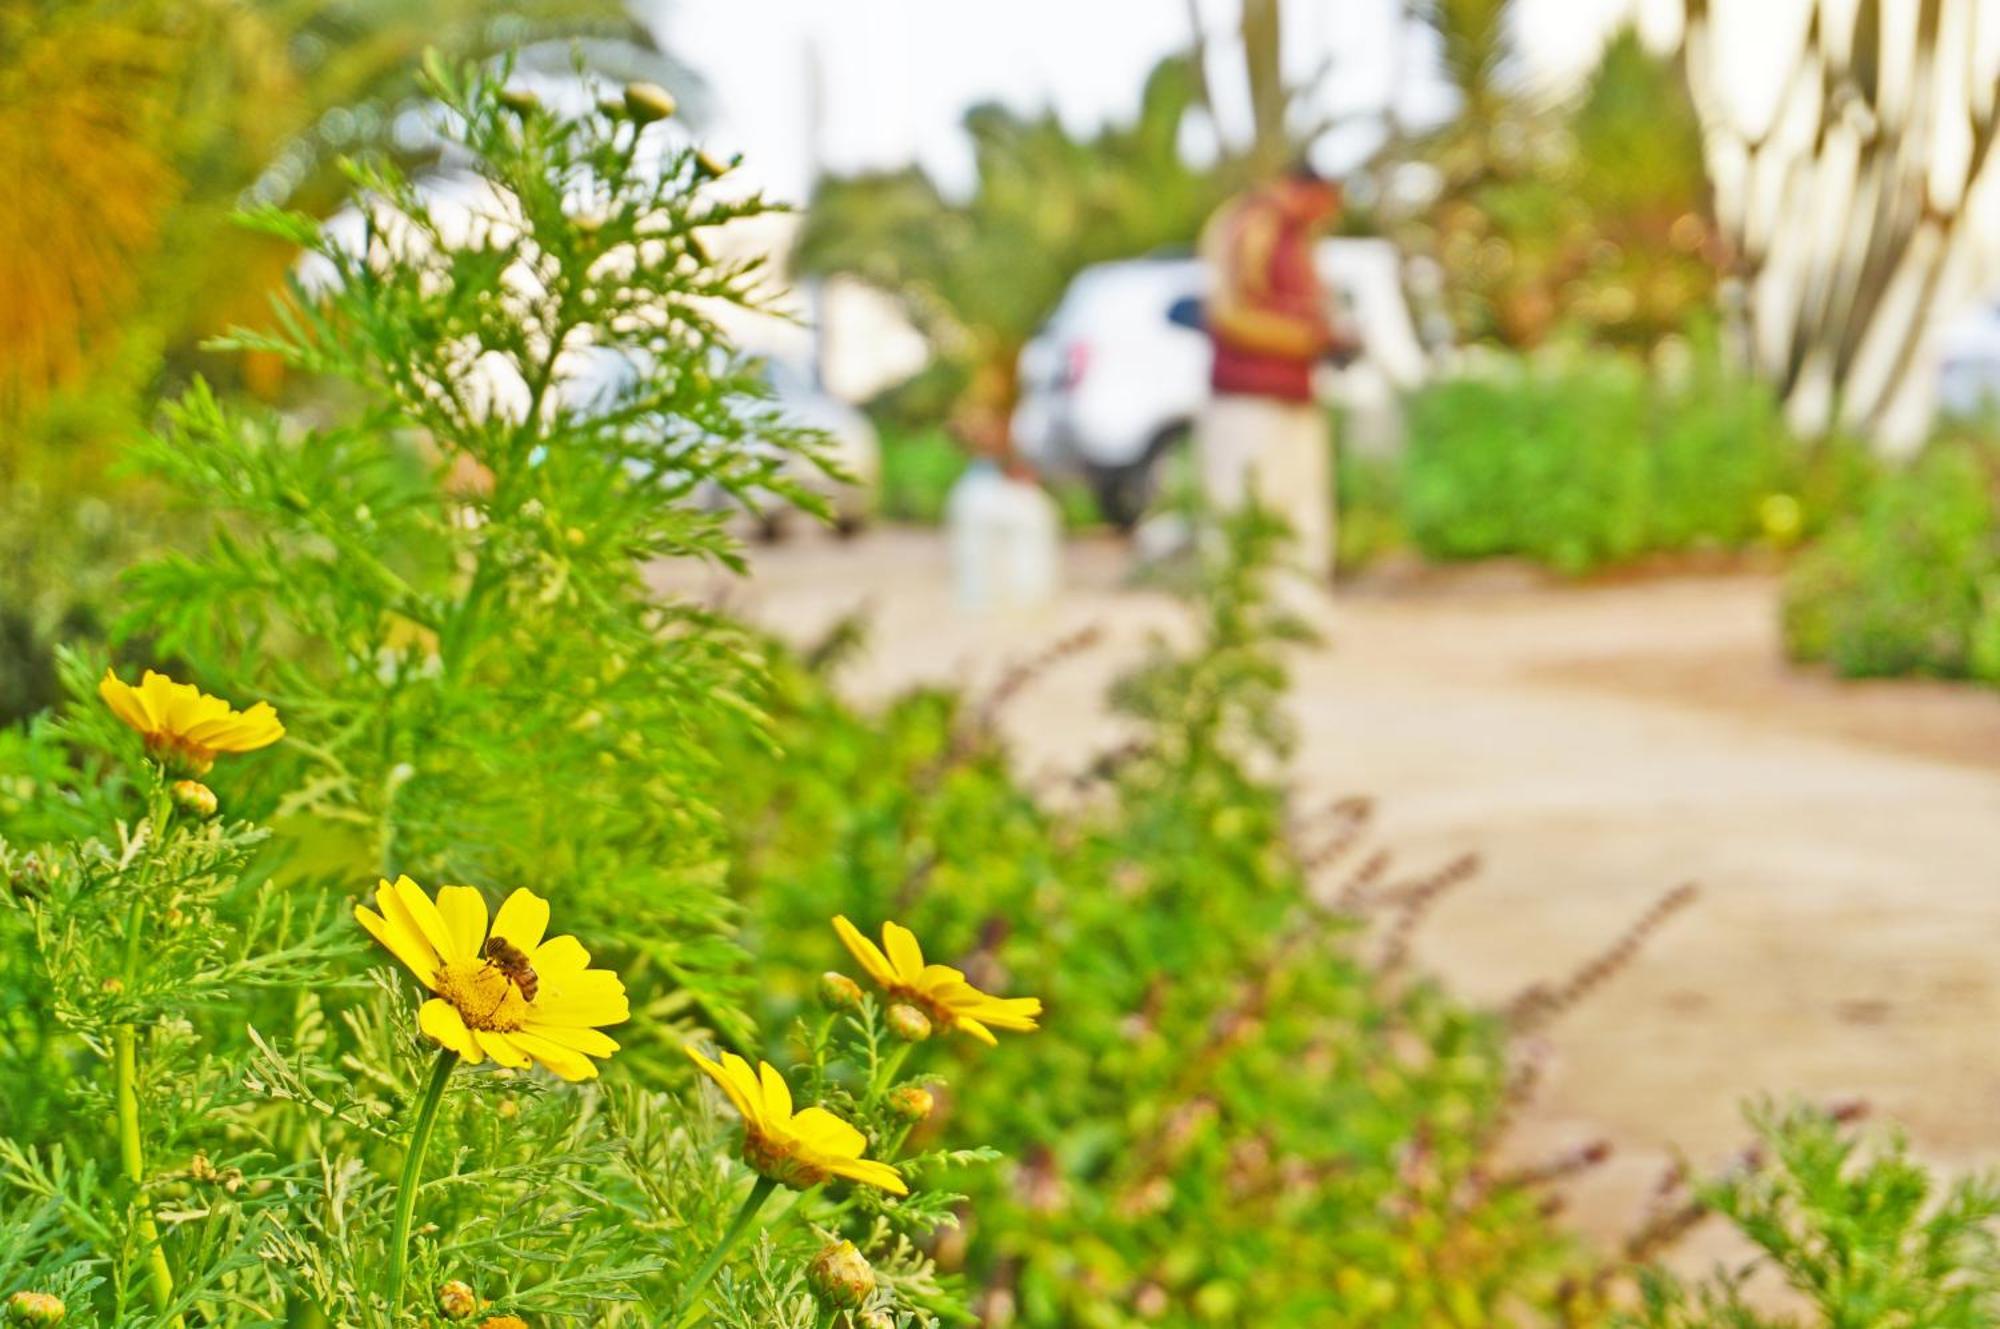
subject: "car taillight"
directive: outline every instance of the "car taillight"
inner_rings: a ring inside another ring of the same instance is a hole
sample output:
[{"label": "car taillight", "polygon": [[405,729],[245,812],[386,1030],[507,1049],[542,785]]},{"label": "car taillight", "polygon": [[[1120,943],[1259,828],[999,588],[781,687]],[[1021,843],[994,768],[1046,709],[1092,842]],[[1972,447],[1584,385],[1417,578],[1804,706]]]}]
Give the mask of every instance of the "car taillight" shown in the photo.
[{"label": "car taillight", "polygon": [[1066,389],[1073,389],[1081,383],[1088,369],[1091,356],[1089,344],[1081,342],[1070,342],[1065,349],[1061,386]]}]

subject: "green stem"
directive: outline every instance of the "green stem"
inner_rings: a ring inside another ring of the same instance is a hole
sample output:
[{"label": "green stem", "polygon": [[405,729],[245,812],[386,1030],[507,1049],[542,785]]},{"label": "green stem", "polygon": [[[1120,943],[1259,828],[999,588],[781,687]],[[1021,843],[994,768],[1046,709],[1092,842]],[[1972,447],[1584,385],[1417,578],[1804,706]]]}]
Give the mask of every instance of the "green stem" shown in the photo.
[{"label": "green stem", "polygon": [[878,1102],[887,1091],[894,1086],[896,1078],[915,1046],[909,1042],[900,1042],[888,1054],[879,1061],[868,1092],[867,1103],[871,1106]]},{"label": "green stem", "polygon": [[[137,1083],[137,1028],[127,1021],[113,1028],[113,1059],[116,1126],[122,1169],[135,1190],[137,1207],[136,1229],[146,1249],[148,1294],[156,1311],[164,1317],[173,1303],[174,1281],[155,1219],[144,1191],[145,1169]],[[132,905],[127,917],[122,981],[128,993],[136,982],[142,953],[141,934],[145,920],[145,899],[143,891]],[[178,1328],[184,1321],[176,1314],[169,1321]]]},{"label": "green stem", "polygon": [[397,1207],[391,1239],[388,1301],[392,1323],[400,1310],[408,1264],[409,1240],[423,1160],[428,1148],[446,1086],[459,1055],[447,1048],[440,1050],[413,1129],[398,1188]]},{"label": "green stem", "polygon": [[679,1322],[686,1310],[692,1308],[698,1295],[717,1272],[729,1253],[748,1229],[757,1214],[777,1187],[778,1182],[760,1175],[717,1244],[683,1289],[680,1304],[681,1308],[670,1321]]}]

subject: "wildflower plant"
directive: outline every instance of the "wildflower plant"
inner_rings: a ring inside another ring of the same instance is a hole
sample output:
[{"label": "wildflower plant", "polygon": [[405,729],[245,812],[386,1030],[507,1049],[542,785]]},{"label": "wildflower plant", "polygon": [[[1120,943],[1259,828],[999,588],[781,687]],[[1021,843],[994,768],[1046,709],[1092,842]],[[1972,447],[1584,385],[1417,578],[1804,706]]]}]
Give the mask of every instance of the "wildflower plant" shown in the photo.
[{"label": "wildflower plant", "polygon": [[[712,229],[763,209],[702,151],[674,145],[671,98],[642,86],[560,116],[490,71],[426,68],[445,160],[480,183],[463,227],[424,184],[379,163],[349,164],[362,227],[358,244],[297,215],[261,210],[249,223],[299,246],[315,265],[264,328],[224,344],[274,358],[312,389],[311,408],[282,413],[227,403],[197,383],[139,459],[207,522],[207,543],[145,563],[127,577],[121,671],[66,658],[67,705],[0,748],[0,1293],[9,1313],[84,1325],[655,1325],[929,1325],[969,1313],[931,1255],[961,1211],[951,1174],[992,1154],[909,1142],[924,1087],[874,999],[863,995],[767,1044],[757,992],[786,981],[742,946],[722,853],[716,735],[763,748],[766,663],[751,635],[648,584],[661,559],[738,560],[718,497],[813,506],[795,479],[815,443],[780,421],[714,320],[720,307],[758,303],[759,264],[714,258]],[[821,969],[840,952],[821,917],[812,924]]]}]

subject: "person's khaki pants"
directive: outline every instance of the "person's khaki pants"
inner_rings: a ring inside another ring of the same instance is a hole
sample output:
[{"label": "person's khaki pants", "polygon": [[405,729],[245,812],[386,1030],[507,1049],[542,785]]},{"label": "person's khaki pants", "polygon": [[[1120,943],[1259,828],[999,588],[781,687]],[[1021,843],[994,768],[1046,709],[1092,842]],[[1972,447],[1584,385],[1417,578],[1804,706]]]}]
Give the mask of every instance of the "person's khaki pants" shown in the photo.
[{"label": "person's khaki pants", "polygon": [[1260,506],[1285,521],[1293,533],[1293,562],[1317,582],[1324,584],[1333,573],[1335,520],[1332,454],[1326,413],[1320,405],[1249,395],[1217,394],[1203,410],[1197,437],[1199,474],[1205,499],[1218,511],[1234,510],[1253,495]]}]

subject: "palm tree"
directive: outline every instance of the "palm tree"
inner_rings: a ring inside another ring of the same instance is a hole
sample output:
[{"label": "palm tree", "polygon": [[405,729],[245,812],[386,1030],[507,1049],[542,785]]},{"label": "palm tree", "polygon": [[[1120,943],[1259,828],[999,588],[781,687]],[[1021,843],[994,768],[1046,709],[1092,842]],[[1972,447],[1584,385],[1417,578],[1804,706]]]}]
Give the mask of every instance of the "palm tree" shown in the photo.
[{"label": "palm tree", "polygon": [[1815,2],[1797,46],[1785,52],[1778,111],[1765,128],[1748,128],[1737,119],[1717,80],[1715,8],[1726,0],[1685,0],[1685,38],[1690,85],[1708,132],[1721,220],[1733,244],[1749,301],[1755,357],[1784,391],[1796,426],[1818,433],[1838,425],[1908,441],[1922,433],[1925,384],[1913,370],[1944,302],[1967,289],[1980,257],[1971,206],[1988,172],[2000,116],[2000,87],[1990,72],[1981,77],[1975,0],[1911,0],[1904,4]]}]

